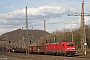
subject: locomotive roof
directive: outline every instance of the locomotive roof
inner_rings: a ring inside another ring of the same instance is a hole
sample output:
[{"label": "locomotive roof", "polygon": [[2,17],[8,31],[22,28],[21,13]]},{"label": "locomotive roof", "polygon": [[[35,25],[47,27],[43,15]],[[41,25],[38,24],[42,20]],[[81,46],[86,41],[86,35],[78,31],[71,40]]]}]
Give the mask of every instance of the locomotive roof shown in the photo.
[{"label": "locomotive roof", "polygon": [[72,42],[68,42],[65,41],[61,42],[54,42],[48,43],[45,45],[50,44],[57,44],[68,43],[74,43]]},{"label": "locomotive roof", "polygon": [[59,42],[52,42],[49,44],[62,44]]}]

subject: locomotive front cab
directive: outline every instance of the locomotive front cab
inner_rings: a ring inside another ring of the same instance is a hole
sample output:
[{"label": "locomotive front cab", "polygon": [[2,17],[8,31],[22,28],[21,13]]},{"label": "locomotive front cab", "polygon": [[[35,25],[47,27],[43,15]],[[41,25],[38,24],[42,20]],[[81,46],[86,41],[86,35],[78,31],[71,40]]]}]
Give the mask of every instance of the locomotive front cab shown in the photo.
[{"label": "locomotive front cab", "polygon": [[74,42],[64,42],[63,45],[63,50],[66,55],[74,55],[76,52],[76,50]]}]

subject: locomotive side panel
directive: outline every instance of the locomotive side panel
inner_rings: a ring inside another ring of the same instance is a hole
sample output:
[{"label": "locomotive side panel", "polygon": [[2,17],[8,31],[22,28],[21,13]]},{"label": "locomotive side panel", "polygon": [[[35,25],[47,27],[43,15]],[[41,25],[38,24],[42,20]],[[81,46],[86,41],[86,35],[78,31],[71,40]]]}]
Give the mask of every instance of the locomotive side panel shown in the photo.
[{"label": "locomotive side panel", "polygon": [[50,43],[52,44],[47,44],[46,47],[46,51],[48,54],[57,55],[61,55],[62,51],[62,44],[58,43]]}]

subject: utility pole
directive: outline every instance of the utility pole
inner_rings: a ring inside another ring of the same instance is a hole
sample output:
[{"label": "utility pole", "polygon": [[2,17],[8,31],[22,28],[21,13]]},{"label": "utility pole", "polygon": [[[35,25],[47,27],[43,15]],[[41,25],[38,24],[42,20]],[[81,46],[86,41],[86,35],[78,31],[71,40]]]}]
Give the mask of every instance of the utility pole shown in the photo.
[{"label": "utility pole", "polygon": [[74,42],[73,39],[73,31],[71,31],[72,37],[72,42]]},{"label": "utility pole", "polygon": [[29,43],[28,32],[28,22],[27,11],[27,5],[26,8],[26,56],[28,54],[29,56],[29,48],[28,50]]},{"label": "utility pole", "polygon": [[6,33],[6,53],[7,51],[8,46],[8,42],[7,35],[8,33]]},{"label": "utility pole", "polygon": [[44,22],[44,39],[46,45],[46,19]]},{"label": "utility pole", "polygon": [[84,16],[90,16],[90,14],[85,14],[84,11],[84,1],[82,1],[82,10],[80,14],[71,14],[67,16],[81,16],[81,26],[82,32],[81,41],[81,45],[82,51],[86,56],[86,45],[87,47],[86,38],[85,27],[85,23],[84,19],[85,21]]}]

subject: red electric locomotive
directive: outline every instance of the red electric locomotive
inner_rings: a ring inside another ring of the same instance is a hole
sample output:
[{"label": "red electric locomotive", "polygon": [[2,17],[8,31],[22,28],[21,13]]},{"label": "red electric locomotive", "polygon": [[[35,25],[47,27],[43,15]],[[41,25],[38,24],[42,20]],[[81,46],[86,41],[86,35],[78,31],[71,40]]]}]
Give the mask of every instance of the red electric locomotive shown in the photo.
[{"label": "red electric locomotive", "polygon": [[54,43],[50,43],[46,44],[46,52],[51,54],[60,55],[74,55],[76,53],[76,49],[74,43],[75,42],[64,42],[60,43],[56,42]]}]

